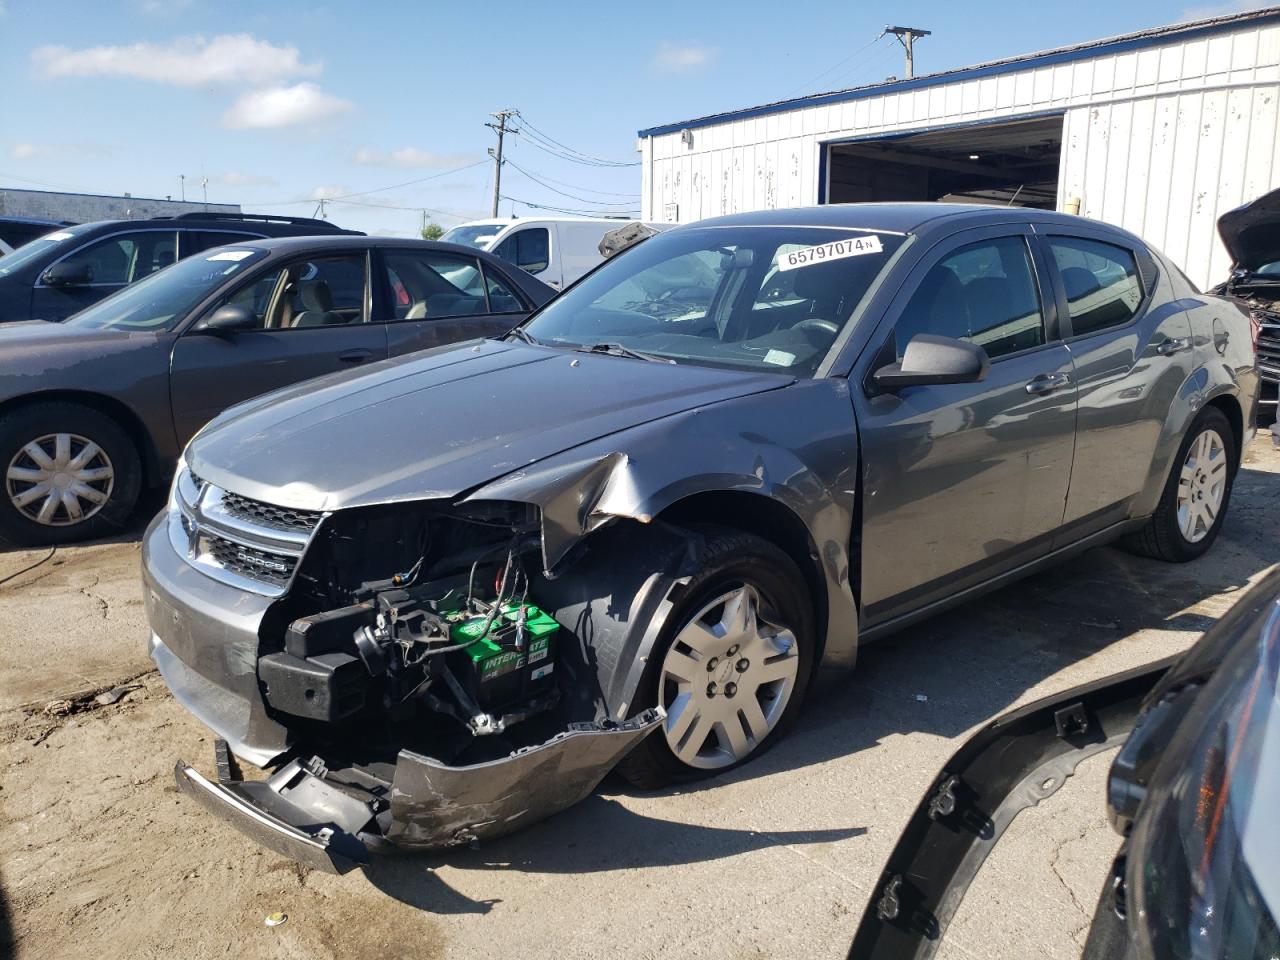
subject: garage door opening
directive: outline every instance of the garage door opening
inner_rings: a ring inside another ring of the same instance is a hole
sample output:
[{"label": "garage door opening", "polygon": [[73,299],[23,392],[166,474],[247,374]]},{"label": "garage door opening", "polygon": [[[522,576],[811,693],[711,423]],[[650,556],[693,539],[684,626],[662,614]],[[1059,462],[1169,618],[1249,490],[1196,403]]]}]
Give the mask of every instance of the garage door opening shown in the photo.
[{"label": "garage door opening", "polygon": [[1061,115],[1038,119],[965,126],[951,129],[885,136],[828,145],[826,203],[879,201],[942,201],[1025,206],[1052,210],[1056,205],[1063,125]]}]

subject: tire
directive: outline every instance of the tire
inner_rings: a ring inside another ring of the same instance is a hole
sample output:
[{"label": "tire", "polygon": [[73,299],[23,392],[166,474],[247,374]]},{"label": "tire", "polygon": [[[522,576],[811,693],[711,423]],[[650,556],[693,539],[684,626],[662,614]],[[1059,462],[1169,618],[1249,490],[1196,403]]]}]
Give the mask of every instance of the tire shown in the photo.
[{"label": "tire", "polygon": [[[141,484],[141,463],[133,441],[113,419],[95,410],[71,402],[51,402],[18,408],[0,416],[0,539],[22,547],[65,544],[104,536],[124,526],[137,500]],[[58,470],[60,455],[73,470]],[[52,480],[39,479],[53,473]],[[54,502],[49,510],[51,492]]]},{"label": "tire", "polygon": [[[648,737],[616,767],[619,773],[642,790],[713,776],[753,759],[783,736],[798,714],[813,671],[816,650],[813,602],[805,580],[789,555],[760,537],[721,528],[707,530],[695,560],[695,571],[676,603],[648,660],[634,712],[661,703],[669,712],[664,728]],[[750,630],[750,617],[733,618],[732,610],[755,606],[757,629]],[[751,653],[762,653],[752,662]]]},{"label": "tire", "polygon": [[[1144,527],[1123,539],[1120,544],[1130,552],[1168,562],[1187,562],[1202,556],[1217,538],[1227,511],[1238,461],[1238,452],[1231,425],[1224,413],[1216,407],[1206,407],[1194,420],[1177,452],[1167,481],[1156,509]],[[1207,522],[1203,504],[1218,503],[1212,511],[1212,520]],[[1215,489],[1218,472],[1222,475],[1220,497]],[[1188,507],[1183,490],[1189,490],[1191,499]],[[1197,459],[1192,451],[1209,452]],[[1180,514],[1180,505],[1191,512]],[[1222,459],[1221,467],[1215,465],[1219,455]]]}]

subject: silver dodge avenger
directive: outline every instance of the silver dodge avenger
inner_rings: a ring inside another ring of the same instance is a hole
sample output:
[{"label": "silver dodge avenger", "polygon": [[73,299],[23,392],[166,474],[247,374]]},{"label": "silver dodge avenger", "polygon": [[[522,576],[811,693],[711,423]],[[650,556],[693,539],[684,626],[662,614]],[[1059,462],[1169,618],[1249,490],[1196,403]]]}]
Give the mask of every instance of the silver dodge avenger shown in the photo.
[{"label": "silver dodge avenger", "polygon": [[[861,644],[1091,546],[1114,541],[1171,563],[1195,560],[1218,537],[1256,407],[1258,384],[1249,316],[1229,301],[1199,293],[1171,262],[1129,232],[1078,218],[1024,209],[926,204],[869,204],[737,215],[681,227],[643,242],[586,277],[505,338],[446,346],[286,389],[232,408],[188,445],[167,510],[147,531],[143,563],[153,656],[175,696],[219,736],[216,778],[178,762],[180,787],[269,847],[321,867],[343,870],[383,845],[441,848],[510,832],[582,799],[613,766],[643,788],[705,776],[740,764],[778,740],[796,716],[817,666],[850,667]],[[267,779],[238,779],[237,759],[271,770]]]}]

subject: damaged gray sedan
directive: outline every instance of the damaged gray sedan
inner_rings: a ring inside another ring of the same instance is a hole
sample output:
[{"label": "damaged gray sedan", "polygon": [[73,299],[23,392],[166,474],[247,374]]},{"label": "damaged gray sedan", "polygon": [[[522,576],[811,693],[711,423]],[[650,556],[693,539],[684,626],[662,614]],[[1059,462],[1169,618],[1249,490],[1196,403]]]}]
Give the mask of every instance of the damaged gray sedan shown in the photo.
[{"label": "damaged gray sedan", "polygon": [[[1124,537],[1132,548],[1169,561],[1193,560],[1218,536],[1256,405],[1258,382],[1247,316],[1227,301],[1197,293],[1172,264],[1129,233],[1081,219],[1022,209],[886,204],[778,211],[710,220],[661,234],[603,265],[505,339],[439,348],[278,392],[229,410],[189,444],[167,509],[146,533],[143,563],[153,656],[176,698],[219,734],[218,778],[178,763],[181,788],[273,849],[320,866],[344,869],[383,844],[434,849],[503,835],[578,801],[613,767],[646,788],[733,768],[777,740],[796,716],[817,666],[852,667],[860,644],[1087,547]],[[270,770],[268,779],[238,780],[236,758]]]}]

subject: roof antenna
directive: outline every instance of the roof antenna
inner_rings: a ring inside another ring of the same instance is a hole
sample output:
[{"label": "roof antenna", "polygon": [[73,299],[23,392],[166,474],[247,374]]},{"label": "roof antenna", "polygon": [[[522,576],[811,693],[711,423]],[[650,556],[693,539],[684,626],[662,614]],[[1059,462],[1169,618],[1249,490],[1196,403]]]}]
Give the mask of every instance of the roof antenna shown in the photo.
[{"label": "roof antenna", "polygon": [[1023,188],[1026,185],[1021,183],[1015,192],[1006,205],[1011,207],[1017,198]]}]

